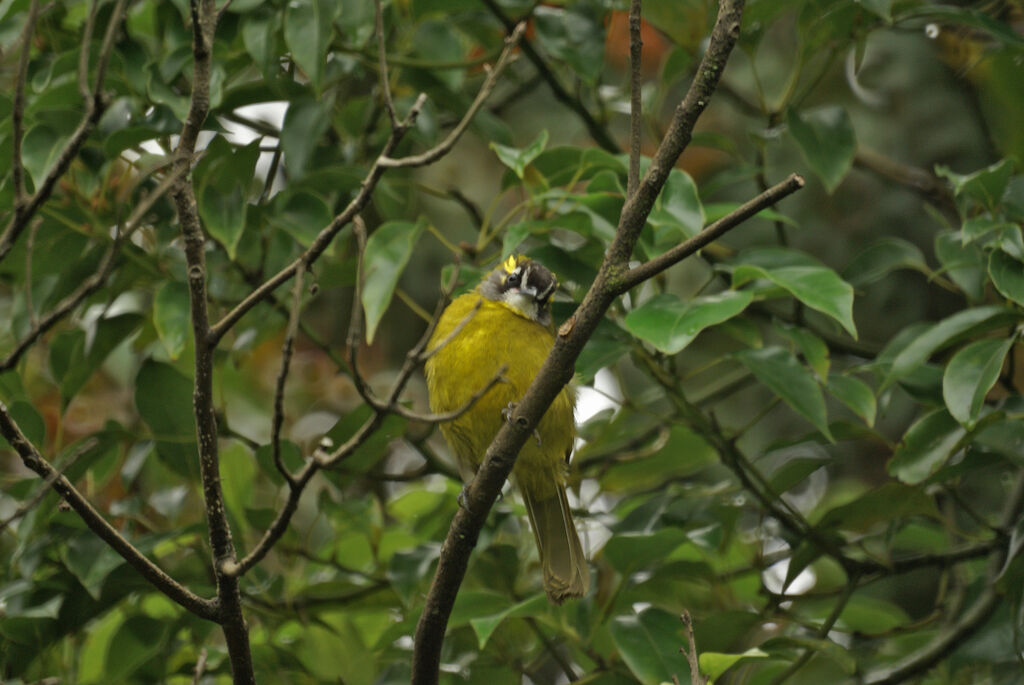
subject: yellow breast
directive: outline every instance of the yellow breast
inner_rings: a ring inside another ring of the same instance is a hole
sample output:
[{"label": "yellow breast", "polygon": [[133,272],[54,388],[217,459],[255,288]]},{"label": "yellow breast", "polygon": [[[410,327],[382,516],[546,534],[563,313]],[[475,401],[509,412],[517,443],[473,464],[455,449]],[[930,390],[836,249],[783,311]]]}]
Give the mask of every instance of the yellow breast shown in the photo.
[{"label": "yellow breast", "polygon": [[[555,341],[552,332],[536,322],[522,316],[506,305],[483,298],[478,293],[468,293],[455,299],[444,312],[428,346],[432,350],[466,320],[459,333],[426,363],[426,377],[432,411],[439,413],[455,410],[463,406],[506,364],[505,377],[458,419],[440,426],[462,468],[474,471],[482,461],[485,451],[502,424],[502,411],[512,402],[518,402],[538,372]],[[566,460],[571,450],[574,436],[573,403],[568,391],[563,389],[541,420],[536,437],[531,437],[521,451],[514,472],[519,486],[539,496],[546,495],[565,480]]]}]

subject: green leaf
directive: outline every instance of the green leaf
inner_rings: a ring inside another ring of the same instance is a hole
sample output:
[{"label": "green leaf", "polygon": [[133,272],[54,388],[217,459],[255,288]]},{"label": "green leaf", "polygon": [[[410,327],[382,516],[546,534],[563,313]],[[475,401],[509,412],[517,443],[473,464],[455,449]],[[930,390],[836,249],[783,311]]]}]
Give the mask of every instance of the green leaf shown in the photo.
[{"label": "green leaf", "polygon": [[894,237],[887,237],[876,241],[856,255],[843,270],[842,277],[855,288],[860,288],[880,280],[896,269],[910,269],[929,274],[930,272],[923,254],[919,248],[906,240]]},{"label": "green leaf", "polygon": [[749,264],[741,264],[733,271],[733,287],[738,287],[749,281],[759,278],[764,278],[787,291],[807,306],[831,317],[839,323],[856,339],[857,333],[853,318],[853,288],[839,277],[833,270],[823,266],[790,266],[768,269]]},{"label": "green leaf", "polygon": [[24,137],[22,144],[22,158],[24,167],[36,188],[41,184],[56,161],[63,143],[63,138],[57,130],[45,124],[32,127]]},{"label": "green leaf", "polygon": [[688,345],[706,328],[720,323],[741,313],[753,299],[753,292],[729,290],[715,295],[698,297],[688,302],[670,294],[659,294],[625,316],[625,326],[633,335],[654,345],[658,350],[667,354],[676,354]]},{"label": "green leaf", "polygon": [[877,402],[873,391],[866,383],[852,376],[833,374],[828,376],[827,390],[856,414],[865,420],[867,426],[873,426],[875,421],[877,409]]},{"label": "green leaf", "polygon": [[704,652],[700,654],[698,659],[701,672],[707,675],[712,682],[738,663],[768,658],[769,654],[757,648],[751,648],[740,654],[731,654],[712,652]]},{"label": "green leaf", "polygon": [[139,314],[127,313],[99,320],[89,332],[79,329],[63,332],[56,337],[50,351],[50,368],[60,385],[62,399],[66,405],[82,388],[115,348],[122,343],[134,333],[143,319]]},{"label": "green leaf", "polygon": [[548,54],[567,63],[579,78],[591,85],[596,84],[604,62],[604,32],[600,17],[594,12],[589,12],[587,4],[575,4],[564,8],[560,8],[542,5],[534,9],[533,18],[537,40]]},{"label": "green leaf", "polygon": [[238,245],[245,228],[248,208],[248,196],[260,150],[260,138],[245,146],[237,148],[220,135],[213,139],[196,171],[198,191],[198,210],[208,232],[225,247],[230,258],[235,258]]},{"label": "green leaf", "polygon": [[333,217],[327,203],[320,197],[305,191],[289,192],[278,193],[272,204],[273,211],[266,215],[268,223],[274,227],[285,231],[304,247],[309,247],[322,230],[330,223]]},{"label": "green leaf", "polygon": [[988,263],[984,251],[975,243],[963,243],[958,232],[947,231],[937,234],[934,241],[935,253],[950,278],[964,293],[972,301],[980,301],[984,299],[987,280],[986,268]]},{"label": "green leaf", "polygon": [[149,427],[156,442],[157,453],[172,470],[190,479],[198,476],[198,468],[192,402],[192,382],[173,367],[150,359],[143,363],[136,377],[135,386],[135,403],[141,417]]},{"label": "green leaf", "polygon": [[787,113],[787,121],[790,132],[796,141],[813,172],[821,179],[829,193],[834,191],[851,167],[856,150],[856,142],[853,127],[844,108],[837,106],[827,106],[803,112],[791,109]]},{"label": "green leaf", "polygon": [[892,0],[859,0],[860,4],[873,13],[888,23],[892,22],[891,10]]},{"label": "green leaf", "polygon": [[840,529],[857,533],[865,533],[878,524],[902,519],[912,516],[925,516],[939,519],[939,514],[933,499],[921,488],[890,481],[870,490],[851,502],[832,508],[822,518],[819,524],[820,528]]},{"label": "green leaf", "polygon": [[299,0],[287,4],[284,17],[284,35],[285,43],[298,67],[303,71],[316,90],[320,91],[332,29],[332,23],[340,4],[329,0]]},{"label": "green leaf", "polygon": [[660,685],[671,681],[677,674],[683,683],[689,681],[688,673],[689,669],[685,659],[679,653],[680,647],[686,646],[686,640],[682,633],[682,624],[679,617],[658,608],[650,608],[638,613],[616,616],[609,625],[609,633],[623,660],[634,675],[644,685]]},{"label": "green leaf", "polygon": [[381,226],[372,234],[367,242],[364,259],[365,273],[361,296],[366,322],[366,334],[367,344],[372,343],[378,325],[389,305],[401,274],[412,255],[413,249],[426,224],[423,219],[415,224],[403,221],[389,222]]},{"label": "green leaf", "polygon": [[165,620],[160,620],[141,615],[129,617],[117,630],[108,647],[109,651],[106,660],[108,670],[103,676],[110,682],[127,682],[133,679],[129,677],[147,661],[163,651],[165,643],[173,625]]},{"label": "green leaf", "polygon": [[987,393],[995,384],[1001,371],[1004,359],[1015,341],[1015,336],[1005,339],[987,339],[976,341],[964,347],[955,354],[946,367],[943,379],[943,396],[950,414],[966,428],[971,429],[977,421]]},{"label": "green leaf", "polygon": [[[655,244],[659,247],[654,252],[659,254],[675,244],[682,237],[690,237],[701,231],[705,222],[705,212],[700,200],[696,184],[691,176],[681,169],[673,169],[670,173],[663,190],[656,200],[648,219],[649,223],[655,228],[656,234]],[[678,230],[666,236],[671,243],[666,245],[657,239],[657,235],[670,228]]]},{"label": "green leaf", "polygon": [[534,596],[497,613],[481,617],[471,618],[469,622],[477,636],[479,648],[483,650],[494,631],[505,619],[510,618],[532,617],[546,613],[549,607],[549,603],[545,594],[541,593]]},{"label": "green leaf", "polygon": [[902,482],[913,485],[921,483],[938,470],[950,457],[962,438],[966,435],[966,430],[944,409],[936,409],[922,417],[909,428],[897,447],[888,465],[888,472]]},{"label": "green leaf", "polygon": [[256,471],[256,460],[251,451],[239,441],[229,441],[220,450],[221,471],[222,475],[221,482],[225,505],[229,514],[232,518],[232,526],[243,531],[246,521],[245,508],[250,506]]},{"label": "green leaf", "polygon": [[523,180],[526,167],[544,151],[548,141],[548,133],[546,129],[540,132],[537,138],[524,148],[519,149],[492,142],[490,146],[502,163],[513,171],[519,179]]},{"label": "green leaf", "polygon": [[863,593],[856,593],[842,610],[836,626],[851,632],[869,635],[883,635],[899,627],[910,623],[911,619],[902,608],[888,601],[869,596]]},{"label": "green leaf", "polygon": [[[42,448],[46,437],[46,425],[43,418],[32,404],[23,400],[16,400],[8,406],[8,411],[23,433],[37,448]],[[6,439],[0,435],[0,445],[5,446],[9,445]]]},{"label": "green leaf", "polygon": [[981,332],[1006,323],[1012,312],[1004,307],[996,305],[990,305],[960,311],[935,324],[915,337],[893,360],[891,369],[882,385],[882,389],[888,387],[896,380],[912,371],[928,360],[935,352],[955,342],[964,334]]},{"label": "green leaf", "polygon": [[[285,154],[285,163],[292,181],[302,177],[313,155],[315,149],[330,123],[330,113],[332,102],[326,98],[299,97],[291,101],[285,114],[281,137],[281,144]],[[317,3],[323,0],[312,0]]]},{"label": "green leaf", "polygon": [[99,601],[103,586],[109,574],[124,563],[124,559],[105,542],[94,535],[83,533],[72,538],[62,550],[62,558],[67,569],[72,572],[93,599]]},{"label": "green leaf", "polygon": [[798,413],[809,421],[829,440],[833,440],[828,426],[826,406],[822,392],[812,372],[798,361],[793,353],[781,347],[768,347],[760,349],[751,349],[738,352],[736,356],[758,379]]},{"label": "green leaf", "polygon": [[988,270],[996,289],[1004,296],[1020,305],[1024,306],[1024,263],[1017,260],[1002,250],[993,250],[989,257]]},{"label": "green leaf", "polygon": [[639,569],[652,567],[665,560],[675,549],[689,541],[683,529],[671,527],[672,528],[662,528],[653,532],[633,533],[620,533],[612,537],[605,546],[603,553],[612,568],[624,574],[628,574]]},{"label": "green leaf", "polygon": [[815,372],[821,381],[826,380],[829,374],[830,362],[828,347],[820,338],[804,328],[785,324],[778,324],[774,327],[783,335],[793,342],[808,364]]},{"label": "green leaf", "polygon": [[953,184],[954,194],[962,210],[966,209],[963,200],[973,201],[991,212],[995,210],[1003,197],[1010,179],[1013,173],[1013,162],[1008,159],[1004,159],[984,169],[965,175],[956,174],[947,167],[940,165],[936,166],[936,174],[949,180]]},{"label": "green leaf", "polygon": [[190,293],[187,285],[177,281],[167,281],[159,289],[154,297],[153,310],[153,323],[162,344],[172,360],[176,360],[184,349],[191,330],[190,305]]}]

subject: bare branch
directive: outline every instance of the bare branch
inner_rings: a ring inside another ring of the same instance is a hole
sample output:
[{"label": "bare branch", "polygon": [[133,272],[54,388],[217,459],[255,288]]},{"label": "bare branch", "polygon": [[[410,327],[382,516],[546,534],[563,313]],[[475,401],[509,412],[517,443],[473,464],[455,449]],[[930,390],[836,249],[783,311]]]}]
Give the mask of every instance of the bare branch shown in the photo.
[{"label": "bare branch", "polygon": [[207,658],[207,651],[205,647],[200,650],[200,652],[194,671],[192,683],[194,685],[199,685],[200,681],[205,670]]},{"label": "bare branch", "polygon": [[630,58],[630,138],[629,165],[627,185],[627,197],[634,193],[639,182],[639,168],[641,149],[642,119],[641,86],[641,63],[642,57],[641,20],[641,0],[631,0],[629,14]]},{"label": "bare branch", "polygon": [[620,293],[627,291],[698,251],[720,237],[733,228],[762,210],[775,204],[804,186],[804,178],[792,173],[788,178],[745,203],[686,241],[641,265],[630,269],[616,286]]},{"label": "bare branch", "polygon": [[460,121],[442,142],[429,150],[420,154],[397,159],[382,156],[378,161],[383,167],[390,168],[423,166],[433,163],[449,152],[468,127],[474,117],[493,90],[498,78],[512,58],[515,48],[519,43],[526,27],[525,22],[520,22],[505,40],[505,47],[494,67],[488,70],[487,76],[476,97]]},{"label": "bare branch", "polygon": [[107,521],[63,475],[44,459],[37,449],[26,437],[4,404],[0,401],[0,433],[18,454],[25,466],[50,483],[52,488],[76,511],[90,529],[120,555],[157,589],[187,610],[204,619],[217,621],[219,616],[217,604],[214,600],[205,599],[196,595],[176,581],[144,555]]}]

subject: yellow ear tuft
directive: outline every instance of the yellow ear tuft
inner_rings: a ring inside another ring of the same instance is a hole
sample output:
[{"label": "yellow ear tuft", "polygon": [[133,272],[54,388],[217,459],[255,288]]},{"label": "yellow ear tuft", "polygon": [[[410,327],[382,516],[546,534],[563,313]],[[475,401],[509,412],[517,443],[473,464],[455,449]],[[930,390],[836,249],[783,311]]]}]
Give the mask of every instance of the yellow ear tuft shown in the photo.
[{"label": "yellow ear tuft", "polygon": [[517,259],[515,255],[510,255],[503,265],[504,270],[508,273],[512,273],[517,267]]}]

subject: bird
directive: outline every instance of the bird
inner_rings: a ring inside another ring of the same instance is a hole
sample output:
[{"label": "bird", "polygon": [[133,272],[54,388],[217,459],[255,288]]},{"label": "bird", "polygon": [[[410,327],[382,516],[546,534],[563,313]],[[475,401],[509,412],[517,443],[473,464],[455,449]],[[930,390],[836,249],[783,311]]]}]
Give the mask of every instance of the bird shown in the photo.
[{"label": "bird", "polygon": [[[499,372],[502,377],[465,412],[439,426],[467,484],[481,464],[488,446],[538,373],[555,341],[550,301],[558,285],[555,275],[540,263],[522,255],[512,255],[488,273],[474,290],[458,296],[445,308],[428,342],[425,374],[431,411],[440,414],[464,408]],[[541,419],[532,438],[523,446],[514,466],[513,478],[522,496],[538,550],[544,590],[554,604],[586,595],[589,585],[589,570],[566,496],[566,479],[575,436],[574,399],[569,388],[563,388]]]}]

